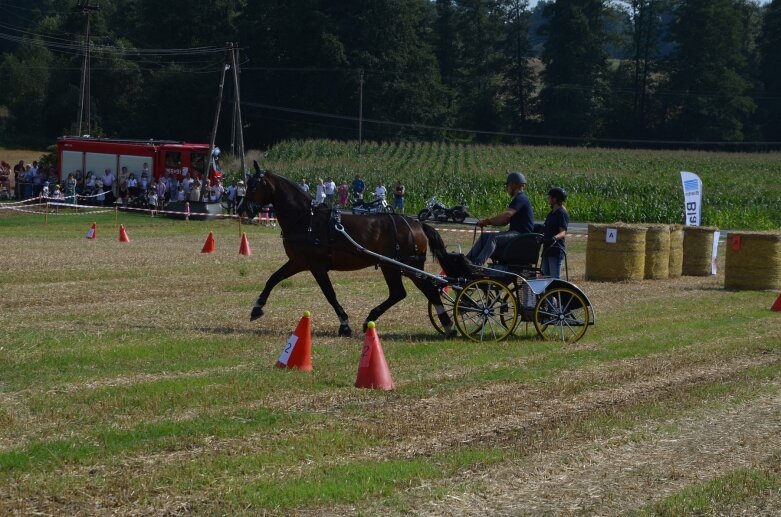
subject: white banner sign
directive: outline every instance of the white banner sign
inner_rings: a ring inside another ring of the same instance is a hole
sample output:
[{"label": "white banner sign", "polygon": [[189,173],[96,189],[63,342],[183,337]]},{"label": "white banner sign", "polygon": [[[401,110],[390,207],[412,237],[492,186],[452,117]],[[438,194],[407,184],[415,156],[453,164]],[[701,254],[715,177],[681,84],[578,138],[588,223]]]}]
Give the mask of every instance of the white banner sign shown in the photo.
[{"label": "white banner sign", "polygon": [[680,171],[684,195],[685,219],[684,224],[688,226],[700,226],[701,217],[702,182],[696,174],[685,171]]},{"label": "white banner sign", "polygon": [[720,236],[720,232],[716,231],[713,236],[712,257],[712,275],[716,275],[718,271],[718,248]]}]

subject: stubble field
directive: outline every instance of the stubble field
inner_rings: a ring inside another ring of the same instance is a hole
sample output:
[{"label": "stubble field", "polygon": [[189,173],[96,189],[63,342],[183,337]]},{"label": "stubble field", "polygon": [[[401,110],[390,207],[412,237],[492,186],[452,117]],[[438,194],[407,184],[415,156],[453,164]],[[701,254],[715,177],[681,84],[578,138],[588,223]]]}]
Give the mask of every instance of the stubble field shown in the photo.
[{"label": "stubble field", "polygon": [[[397,388],[392,393],[354,388],[363,337],[337,338],[337,319],[310,276],[300,274],[276,287],[263,318],[250,323],[249,312],[266,279],[284,260],[278,230],[245,226],[254,255],[240,256],[237,222],[188,222],[128,215],[60,216],[0,215],[0,293],[0,514],[367,514],[475,515],[750,514],[779,514],[781,505],[781,314],[768,310],[779,293],[724,291],[723,276],[612,284],[584,281],[585,237],[576,235],[570,242],[571,279],[589,295],[598,321],[576,345],[539,342],[530,332],[498,344],[441,339],[427,320],[425,299],[407,282],[409,297],[383,316],[376,327]],[[332,273],[338,295],[357,332],[368,310],[385,298],[385,286],[379,271]],[[275,369],[273,365],[305,309],[313,312],[313,373]],[[447,244],[468,248],[472,234],[442,233]],[[209,230],[215,233],[217,248],[213,255],[199,253]],[[118,243],[116,222],[125,224],[132,242]],[[83,239],[91,222],[98,222],[98,240]],[[429,260],[428,271],[440,270]]]}]

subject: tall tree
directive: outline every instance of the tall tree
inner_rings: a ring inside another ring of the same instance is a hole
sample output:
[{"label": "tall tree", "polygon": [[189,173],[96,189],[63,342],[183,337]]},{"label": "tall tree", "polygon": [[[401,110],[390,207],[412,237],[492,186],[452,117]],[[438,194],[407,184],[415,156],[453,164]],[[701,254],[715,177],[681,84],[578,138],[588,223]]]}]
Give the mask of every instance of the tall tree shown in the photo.
[{"label": "tall tree", "polygon": [[501,0],[500,5],[503,15],[504,38],[503,45],[505,82],[503,90],[506,97],[505,105],[503,110],[508,120],[508,127],[514,131],[524,130],[533,112],[534,91],[537,78],[531,62],[532,50],[529,34],[531,23],[531,13],[529,9],[528,0]]},{"label": "tall tree", "polygon": [[781,50],[781,0],[775,0],[766,8],[760,43],[760,75],[763,86],[762,96],[760,102],[760,120],[764,137],[768,141],[781,142]]},{"label": "tall tree", "polygon": [[548,21],[543,30],[548,36],[543,55],[545,69],[543,74],[544,84],[540,97],[545,130],[548,134],[584,137],[598,135],[601,129],[606,98],[606,54],[604,48],[605,37],[603,27],[603,0],[559,0],[546,6],[545,13]]},{"label": "tall tree", "polygon": [[749,94],[751,85],[746,76],[746,59],[742,49],[743,27],[737,0],[681,0],[678,4],[672,29],[672,35],[677,45],[670,61],[669,81],[667,85],[669,104],[668,108],[669,128],[671,136],[680,140],[731,142],[744,140],[744,124],[756,107]]}]

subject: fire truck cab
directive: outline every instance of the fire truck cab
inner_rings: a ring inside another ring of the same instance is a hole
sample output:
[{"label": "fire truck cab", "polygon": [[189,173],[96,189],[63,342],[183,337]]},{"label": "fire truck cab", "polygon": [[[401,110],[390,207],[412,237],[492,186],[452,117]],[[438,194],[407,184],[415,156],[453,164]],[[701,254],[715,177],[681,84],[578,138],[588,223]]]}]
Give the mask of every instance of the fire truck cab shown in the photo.
[{"label": "fire truck cab", "polygon": [[[95,178],[101,178],[107,168],[121,181],[127,178],[122,177],[123,171],[128,174],[132,173],[139,179],[147,169],[150,182],[172,174],[179,180],[187,177],[202,178],[205,170],[210,149],[208,144],[199,144],[176,141],[152,140],[132,140],[83,137],[59,137],[58,142],[58,175],[63,182],[69,174],[74,174],[81,185],[90,171]],[[222,172],[213,168],[208,179],[212,185],[222,177]]]}]

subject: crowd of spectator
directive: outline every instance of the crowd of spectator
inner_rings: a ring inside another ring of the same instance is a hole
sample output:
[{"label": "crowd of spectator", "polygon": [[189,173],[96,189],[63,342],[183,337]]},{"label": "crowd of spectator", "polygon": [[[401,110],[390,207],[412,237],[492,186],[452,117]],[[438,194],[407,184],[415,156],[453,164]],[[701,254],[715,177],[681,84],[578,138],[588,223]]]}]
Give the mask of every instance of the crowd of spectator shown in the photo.
[{"label": "crowd of spectator", "polygon": [[[313,201],[315,205],[324,204],[328,206],[339,208],[346,208],[353,204],[363,202],[366,189],[366,185],[360,174],[357,174],[349,187],[346,180],[342,180],[338,185],[331,177],[327,177],[325,181],[321,178],[316,179]],[[406,192],[403,183],[399,180],[393,190],[393,209],[399,213],[404,213],[404,199]],[[386,199],[390,192],[381,179],[374,190],[375,199]],[[298,183],[300,189],[304,192],[311,195],[310,188],[305,177]],[[352,201],[349,199],[352,192]]]}]

